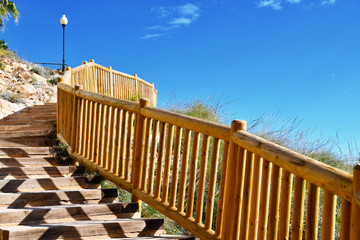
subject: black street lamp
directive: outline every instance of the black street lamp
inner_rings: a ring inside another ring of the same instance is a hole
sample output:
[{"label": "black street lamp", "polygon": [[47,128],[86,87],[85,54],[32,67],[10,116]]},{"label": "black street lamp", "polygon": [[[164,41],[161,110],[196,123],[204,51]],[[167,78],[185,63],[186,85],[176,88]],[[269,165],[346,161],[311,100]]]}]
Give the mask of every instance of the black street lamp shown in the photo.
[{"label": "black street lamp", "polygon": [[67,25],[68,21],[68,20],[65,15],[64,13],[60,20],[61,25],[62,23],[63,31],[63,57],[62,68],[62,72],[66,71],[65,70],[65,26]]}]

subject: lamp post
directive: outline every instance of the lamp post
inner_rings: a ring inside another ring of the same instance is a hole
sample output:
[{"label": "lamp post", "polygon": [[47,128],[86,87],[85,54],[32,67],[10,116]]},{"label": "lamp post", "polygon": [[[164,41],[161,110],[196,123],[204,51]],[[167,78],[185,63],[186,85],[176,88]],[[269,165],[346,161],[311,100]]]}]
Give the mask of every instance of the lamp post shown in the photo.
[{"label": "lamp post", "polygon": [[65,26],[67,25],[68,21],[68,20],[65,15],[64,13],[60,20],[61,25],[62,23],[63,31],[63,55],[62,68],[62,72],[66,71],[65,70]]}]

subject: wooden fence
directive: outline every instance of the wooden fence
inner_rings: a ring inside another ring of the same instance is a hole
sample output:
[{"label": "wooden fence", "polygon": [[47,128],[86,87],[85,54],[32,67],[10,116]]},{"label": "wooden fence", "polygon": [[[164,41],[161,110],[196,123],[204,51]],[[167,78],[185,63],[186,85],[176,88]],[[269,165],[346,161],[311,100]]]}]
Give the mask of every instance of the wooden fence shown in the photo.
[{"label": "wooden fence", "polygon": [[246,122],[234,120],[231,127],[151,107],[151,100],[141,99],[140,104],[96,93],[82,89],[79,85],[73,87],[69,85],[69,79],[87,86],[91,89],[79,73],[84,68],[75,68],[79,71],[66,75],[58,82],[58,135],[62,142],[68,145],[68,151],[75,160],[113,182],[132,194],[132,201],[145,202],[202,239],[325,239],[360,239],[360,164],[354,168],[354,175],[329,166],[246,132]]},{"label": "wooden fence", "polygon": [[92,92],[127,100],[138,100],[142,97],[150,99],[151,106],[156,106],[157,98],[157,92],[153,84],[150,84],[137,76],[137,74],[131,75],[116,71],[109,67],[105,67],[95,63],[93,59],[88,62],[84,61],[82,65],[73,69],[67,67],[64,76],[66,83],[72,86],[81,85],[84,89]]}]

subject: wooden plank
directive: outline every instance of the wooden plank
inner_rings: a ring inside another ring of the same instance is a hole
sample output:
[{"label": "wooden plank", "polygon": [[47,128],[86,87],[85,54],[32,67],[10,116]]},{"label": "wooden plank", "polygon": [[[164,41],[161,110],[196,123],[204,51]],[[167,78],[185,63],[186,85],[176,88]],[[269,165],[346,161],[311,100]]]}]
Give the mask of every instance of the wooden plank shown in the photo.
[{"label": "wooden plank", "polygon": [[259,217],[258,234],[258,239],[261,240],[267,239],[266,236],[267,236],[268,216],[269,209],[270,189],[270,176],[272,165],[272,164],[264,159],[263,160],[262,172],[261,183],[260,206],[259,211]]},{"label": "wooden plank", "polygon": [[321,236],[323,240],[327,239],[328,240],[335,240],[335,233],[336,213],[336,201],[337,197],[331,193],[326,191],[324,191],[323,210],[322,219],[322,236]]},{"label": "wooden plank", "polygon": [[126,180],[130,180],[130,163],[131,159],[130,159],[132,147],[132,139],[134,127],[133,126],[133,113],[129,112],[128,113],[127,131],[126,146],[126,156],[124,162],[125,160],[125,175],[124,175]]},{"label": "wooden plank", "polygon": [[[199,224],[202,223],[203,213],[204,200],[205,184],[207,168],[207,163],[209,151],[209,136],[205,135],[203,135],[202,147],[200,164],[200,170],[199,174],[197,191],[196,206],[195,222]],[[213,187],[211,186],[209,185],[209,187]]]},{"label": "wooden plank", "polygon": [[154,180],[153,182],[154,176],[155,160],[157,152],[157,140],[159,125],[157,120],[154,120],[153,123],[152,135],[151,146],[151,153],[149,161],[149,165],[148,182],[147,193],[152,194],[153,192],[153,186]]},{"label": "wooden plank", "polygon": [[150,139],[150,133],[151,129],[152,119],[146,118],[146,127],[145,138],[144,157],[143,171],[141,185],[141,189],[144,190],[148,188],[146,188],[147,178],[147,172],[149,160],[149,156],[150,152],[149,153]]},{"label": "wooden plank", "polygon": [[199,148],[199,133],[197,132],[193,132],[193,138],[191,156],[190,168],[189,175],[188,183],[187,202],[186,213],[186,217],[189,218],[193,216],[194,205],[195,187],[196,176],[197,164]]},{"label": "wooden plank", "polygon": [[184,138],[183,151],[181,163],[181,171],[179,185],[179,191],[177,207],[177,211],[181,213],[185,212],[184,211],[184,202],[186,186],[187,174],[188,162],[190,143],[190,130],[186,129],[185,128]]},{"label": "wooden plank", "polygon": [[[161,196],[162,202],[168,202],[169,181],[170,177],[170,170],[171,162],[170,164],[171,159],[173,144],[173,132],[174,126],[170,124],[169,123],[168,127],[166,143],[166,149],[165,158],[164,162],[165,162],[164,170],[164,174],[162,188],[162,198]],[[149,104],[150,106],[150,101]]]},{"label": "wooden plank", "polygon": [[215,138],[214,137],[213,141],[210,170],[209,177],[208,192],[206,204],[205,226],[205,230],[210,230],[212,226],[213,217],[214,205],[215,195],[216,181],[218,164],[219,154],[219,146],[220,144],[219,139]]},{"label": "wooden plank", "polygon": [[182,130],[180,127],[176,127],[175,141],[174,152],[173,164],[172,173],[171,184],[170,197],[169,204],[170,208],[175,208],[175,204],[177,191],[178,177],[178,172],[180,153],[182,134]]},{"label": "wooden plank", "polygon": [[289,239],[290,214],[291,208],[291,193],[292,189],[293,175],[287,171],[285,169],[283,172],[282,182],[281,201],[280,217],[279,230],[279,239]]},{"label": "wooden plank", "polygon": [[112,172],[116,174],[120,173],[119,172],[120,151],[121,137],[121,128],[122,120],[121,118],[122,114],[122,110],[118,108],[116,110],[116,114],[115,127],[115,131],[114,136],[115,134],[114,145],[114,152],[113,163]]},{"label": "wooden plank", "polygon": [[344,199],[342,199],[341,208],[341,213],[340,232],[340,240],[346,240],[350,239],[350,235],[351,217],[351,202],[349,202]]},{"label": "wooden plank", "polygon": [[305,180],[301,178],[296,176],[295,178],[294,193],[294,198],[293,206],[292,219],[291,238],[294,240],[302,240],[303,230],[304,207],[305,197],[305,190],[306,184]]},{"label": "wooden plank", "polygon": [[262,164],[262,160],[264,160],[257,155],[255,155],[254,159],[254,163],[253,186],[251,194],[251,205],[250,216],[249,235],[249,239],[257,239],[257,231],[259,222],[259,218],[260,196],[261,182]]},{"label": "wooden plank", "polygon": [[319,187],[316,186],[310,183],[309,182],[308,192],[307,207],[306,230],[305,239],[309,240],[312,239],[317,239],[318,231],[319,210],[319,203],[320,191]]},{"label": "wooden plank", "polygon": [[224,142],[224,149],[222,158],[221,175],[219,192],[218,207],[217,211],[216,230],[216,236],[221,238],[223,226],[223,220],[224,216],[223,212],[224,206],[224,194],[225,182],[227,167],[227,159],[229,146],[229,142],[225,141]]},{"label": "wooden plank", "polygon": [[119,176],[124,176],[125,165],[126,147],[126,141],[127,133],[126,135],[127,129],[127,117],[129,117],[126,110],[122,110],[122,114],[121,133],[121,140],[119,158],[119,168],[118,172]]},{"label": "wooden plank", "polygon": [[240,235],[240,239],[248,239],[249,235],[250,215],[250,211],[253,206],[251,204],[251,200],[250,200],[253,184],[254,161],[254,154],[248,151],[247,150],[246,156],[246,160],[245,158],[246,164],[244,180],[243,198],[242,205],[241,216]]},{"label": "wooden plank", "polygon": [[162,122],[160,124],[160,136],[158,153],[157,164],[156,173],[155,184],[155,188],[154,197],[156,198],[160,198],[161,188],[161,182],[163,171],[163,163],[164,153],[165,139],[166,141],[165,132],[165,127],[166,123]]}]

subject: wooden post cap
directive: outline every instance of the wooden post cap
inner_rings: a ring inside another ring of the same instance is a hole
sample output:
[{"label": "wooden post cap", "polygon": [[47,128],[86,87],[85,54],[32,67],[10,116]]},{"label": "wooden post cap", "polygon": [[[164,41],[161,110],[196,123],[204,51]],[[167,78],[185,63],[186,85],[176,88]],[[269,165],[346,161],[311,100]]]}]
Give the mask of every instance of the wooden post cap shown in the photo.
[{"label": "wooden post cap", "polygon": [[111,66],[107,66],[109,67],[107,68],[111,70],[113,68]]},{"label": "wooden post cap", "polygon": [[137,74],[133,74],[134,77],[137,77]]},{"label": "wooden post cap", "polygon": [[71,67],[66,67],[65,71],[71,71]]},{"label": "wooden post cap", "polygon": [[83,64],[86,64],[87,62],[88,61],[83,61]]},{"label": "wooden post cap", "polygon": [[92,59],[88,61],[91,63],[94,63],[94,59]]},{"label": "wooden post cap", "polygon": [[58,77],[57,79],[57,83],[63,82],[64,80],[64,78],[62,77]]},{"label": "wooden post cap", "polygon": [[245,131],[247,130],[247,122],[243,120],[233,120],[231,124],[231,132],[235,132],[240,130]]},{"label": "wooden post cap", "polygon": [[75,91],[80,90],[82,89],[82,85],[75,85],[74,89]]},{"label": "wooden post cap", "polygon": [[140,109],[141,108],[145,107],[150,106],[150,100],[147,98],[140,98],[139,105]]}]

